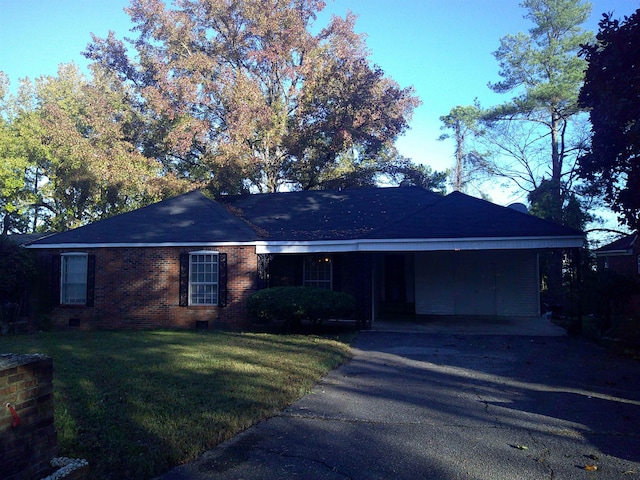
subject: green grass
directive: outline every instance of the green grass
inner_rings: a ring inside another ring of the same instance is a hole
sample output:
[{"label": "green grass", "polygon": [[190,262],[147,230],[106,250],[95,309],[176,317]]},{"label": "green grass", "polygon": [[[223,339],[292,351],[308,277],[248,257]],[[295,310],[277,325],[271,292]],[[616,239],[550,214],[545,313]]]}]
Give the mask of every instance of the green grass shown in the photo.
[{"label": "green grass", "polygon": [[313,336],[190,331],[125,331],[121,332],[56,332],[6,337],[0,337],[0,353],[45,353],[54,359],[54,408],[60,455],[86,459],[90,465],[90,478],[103,480],[129,478],[143,479],[159,475],[174,466],[194,459],[206,450],[254,424],[277,413],[307,392],[319,378],[348,358],[348,344],[336,339]]}]

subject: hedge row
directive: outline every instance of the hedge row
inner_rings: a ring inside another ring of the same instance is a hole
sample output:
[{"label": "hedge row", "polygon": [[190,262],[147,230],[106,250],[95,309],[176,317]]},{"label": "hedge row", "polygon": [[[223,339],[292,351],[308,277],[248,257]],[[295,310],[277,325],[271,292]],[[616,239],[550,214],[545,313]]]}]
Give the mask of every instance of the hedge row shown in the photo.
[{"label": "hedge row", "polygon": [[283,323],[287,325],[297,325],[306,320],[318,325],[324,320],[334,318],[351,318],[355,310],[355,298],[348,294],[324,289],[308,287],[274,287],[261,290],[251,295],[248,299],[247,305],[250,313],[257,320],[269,323]]}]

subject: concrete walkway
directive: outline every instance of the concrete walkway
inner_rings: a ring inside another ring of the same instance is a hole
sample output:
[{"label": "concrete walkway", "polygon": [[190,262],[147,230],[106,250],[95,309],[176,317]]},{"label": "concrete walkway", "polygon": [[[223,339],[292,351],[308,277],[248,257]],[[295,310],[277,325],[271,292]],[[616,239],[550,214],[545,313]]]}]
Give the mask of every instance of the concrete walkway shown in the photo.
[{"label": "concrete walkway", "polygon": [[636,361],[618,357],[590,343],[559,335],[469,334],[468,327],[463,334],[456,330],[444,332],[410,330],[382,331],[379,323],[374,330],[361,333],[354,345],[352,361],[328,374],[310,393],[277,416],[251,428],[193,462],[168,472],[161,480],[250,479],[444,479],[505,480],[576,479],[640,479],[640,364]]}]

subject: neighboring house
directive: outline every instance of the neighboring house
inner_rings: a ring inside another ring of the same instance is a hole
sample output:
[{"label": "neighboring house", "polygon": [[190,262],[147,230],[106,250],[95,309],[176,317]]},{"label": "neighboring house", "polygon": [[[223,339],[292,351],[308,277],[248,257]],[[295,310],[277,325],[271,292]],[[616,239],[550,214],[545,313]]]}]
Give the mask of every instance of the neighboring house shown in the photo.
[{"label": "neighboring house", "polygon": [[351,293],[357,300],[357,319],[366,324],[384,315],[449,315],[540,316],[538,253],[546,249],[574,249],[584,245],[584,233],[456,192],[443,196],[415,187],[392,188],[367,188],[337,191],[310,191],[225,197],[215,201],[196,191],[31,243],[27,248],[38,250],[40,264],[49,274],[53,324],[105,328],[182,327],[210,326],[240,329],[252,325],[246,310],[246,297],[260,288],[284,285],[306,285]]},{"label": "neighboring house", "polygon": [[640,277],[640,242],[638,242],[638,234],[634,233],[623,237],[613,242],[599,248],[594,252],[596,256],[598,271],[610,270],[632,278],[636,278]]}]

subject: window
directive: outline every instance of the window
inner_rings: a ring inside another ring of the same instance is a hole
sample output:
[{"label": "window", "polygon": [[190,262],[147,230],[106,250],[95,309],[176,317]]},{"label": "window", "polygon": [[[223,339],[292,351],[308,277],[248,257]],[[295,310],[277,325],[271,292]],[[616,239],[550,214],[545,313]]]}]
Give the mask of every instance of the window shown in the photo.
[{"label": "window", "polygon": [[318,288],[332,289],[332,261],[331,256],[315,256],[305,257],[304,264],[304,278],[303,285]]},{"label": "window", "polygon": [[189,254],[189,305],[218,305],[219,283],[219,257],[217,252],[203,251],[201,252],[193,252]]},{"label": "window", "polygon": [[61,261],[61,278],[60,303],[64,305],[85,305],[87,301],[88,255],[83,253],[72,253],[68,254],[62,254]]}]

